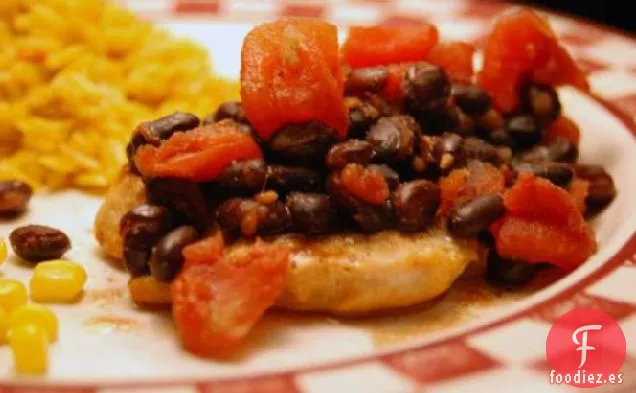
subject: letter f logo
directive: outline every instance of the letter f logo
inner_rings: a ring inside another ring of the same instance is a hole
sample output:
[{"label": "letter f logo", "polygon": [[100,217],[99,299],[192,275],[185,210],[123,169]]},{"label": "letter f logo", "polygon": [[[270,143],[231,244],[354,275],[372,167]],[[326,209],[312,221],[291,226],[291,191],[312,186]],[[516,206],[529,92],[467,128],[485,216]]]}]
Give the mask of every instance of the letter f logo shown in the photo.
[{"label": "letter f logo", "polygon": [[[588,350],[595,350],[596,348],[592,346],[587,346],[588,340],[588,331],[593,330],[601,330],[602,325],[599,324],[595,325],[588,325],[582,326],[575,330],[572,335],[572,339],[575,344],[580,345],[576,350],[581,352],[581,361],[578,367],[579,369],[585,364],[586,360],[586,355]],[[581,341],[580,343],[577,337],[580,332],[581,334]]]}]

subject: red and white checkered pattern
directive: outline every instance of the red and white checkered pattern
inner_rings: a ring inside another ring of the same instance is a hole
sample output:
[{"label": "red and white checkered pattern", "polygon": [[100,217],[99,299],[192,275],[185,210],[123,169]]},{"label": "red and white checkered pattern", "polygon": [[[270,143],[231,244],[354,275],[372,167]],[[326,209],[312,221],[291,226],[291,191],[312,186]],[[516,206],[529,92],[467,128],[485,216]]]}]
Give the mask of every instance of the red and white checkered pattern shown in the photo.
[{"label": "red and white checkered pattern", "polygon": [[[157,386],[148,383],[107,388],[96,386],[74,387],[12,387],[0,385],[0,393],[232,393],[263,392],[267,393],[378,392],[470,393],[483,391],[524,393],[529,392],[559,393],[576,391],[568,386],[549,385],[545,355],[545,341],[549,328],[556,318],[575,307],[595,307],[603,310],[618,320],[627,335],[628,359],[623,369],[628,382],[636,373],[636,301],[636,232],[622,248],[597,271],[545,301],[491,325],[477,328],[444,341],[418,347],[394,351],[388,354],[305,369],[232,380],[187,382]],[[437,25],[452,24],[460,27],[462,38],[478,43],[482,41],[489,20],[504,9],[504,4],[474,1],[352,0],[306,0],[302,1],[264,0],[120,0],[133,10],[151,19],[205,19],[256,23],[284,16],[301,16],[322,17],[343,25],[367,23],[407,23],[424,19],[433,20]],[[563,41],[573,52],[587,72],[597,100],[624,122],[636,138],[636,39],[603,27],[552,14],[553,25]],[[627,385],[619,391],[631,391]]]}]

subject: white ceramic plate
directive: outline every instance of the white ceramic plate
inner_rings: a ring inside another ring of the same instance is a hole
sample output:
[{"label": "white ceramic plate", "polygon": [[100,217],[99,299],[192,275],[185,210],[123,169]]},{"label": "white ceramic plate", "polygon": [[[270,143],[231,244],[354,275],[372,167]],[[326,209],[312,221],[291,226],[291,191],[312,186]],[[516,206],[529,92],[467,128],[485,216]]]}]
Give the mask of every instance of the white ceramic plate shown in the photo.
[{"label": "white ceramic plate", "polygon": [[[68,232],[74,244],[68,257],[84,264],[89,274],[85,295],[79,304],[54,307],[61,320],[60,341],[52,347],[50,373],[40,380],[16,378],[8,348],[0,348],[0,392],[98,392],[160,392],[164,393],[223,392],[401,392],[414,391],[439,392],[568,392],[570,387],[549,385],[544,341],[552,322],[566,311],[581,306],[598,307],[619,320],[627,339],[628,353],[623,373],[636,372],[636,205],[636,40],[587,23],[551,14],[555,29],[587,70],[595,95],[585,95],[567,87],[560,91],[565,111],[582,127],[581,162],[602,163],[614,177],[620,195],[594,225],[600,246],[598,253],[568,277],[522,300],[470,303],[470,288],[452,290],[450,299],[463,299],[461,310],[450,308],[445,300],[432,309],[403,316],[365,321],[340,321],[325,317],[292,317],[287,314],[272,314],[260,325],[244,351],[229,362],[204,361],[180,350],[169,315],[138,310],[129,302],[126,287],[127,275],[103,258],[92,236],[92,219],[101,199],[75,192],[36,196],[28,215],[15,222],[0,222],[0,236],[6,236],[14,226],[29,223],[49,224]],[[504,6],[474,2],[388,1],[307,2],[134,0],[128,6],[180,35],[189,36],[210,48],[217,71],[231,77],[238,77],[241,40],[253,24],[282,15],[306,15],[326,17],[344,27],[350,24],[429,18],[439,25],[443,39],[479,41],[493,15]],[[31,269],[10,259],[2,268],[2,276],[28,280]],[[627,377],[623,388],[636,381]]]}]

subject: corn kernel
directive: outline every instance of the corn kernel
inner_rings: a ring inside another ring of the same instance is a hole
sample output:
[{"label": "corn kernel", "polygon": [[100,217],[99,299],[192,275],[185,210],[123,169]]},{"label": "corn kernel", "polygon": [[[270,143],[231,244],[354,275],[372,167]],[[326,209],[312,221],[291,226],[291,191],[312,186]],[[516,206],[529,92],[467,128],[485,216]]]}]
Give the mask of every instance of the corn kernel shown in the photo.
[{"label": "corn kernel", "polygon": [[77,298],[81,293],[87,277],[84,268],[79,264],[69,261],[68,260],[53,260],[40,263],[35,267],[33,276],[30,281],[31,299],[38,302],[71,302]]},{"label": "corn kernel", "polygon": [[27,292],[23,283],[17,280],[9,279],[0,279],[0,307],[2,307],[9,313],[15,308],[27,302]]},{"label": "corn kernel", "polygon": [[27,324],[13,327],[10,329],[9,342],[13,354],[16,372],[24,374],[42,374],[48,369],[48,343],[46,330],[41,326],[34,324]]},{"label": "corn kernel", "polygon": [[141,305],[151,306],[171,305],[171,299],[170,284],[156,280],[156,279],[150,276],[144,276],[131,279],[128,284],[129,291],[134,302]]},{"label": "corn kernel", "polygon": [[7,249],[6,241],[2,238],[0,236],[0,264],[4,263],[5,259],[6,260],[8,252]]},{"label": "corn kernel", "polygon": [[10,329],[21,325],[34,324],[44,328],[47,333],[49,342],[56,342],[58,335],[58,319],[54,312],[47,307],[39,304],[29,303],[18,307],[11,313],[10,320]]},{"label": "corn kernel", "polygon": [[9,313],[2,307],[0,307],[0,344],[4,343],[6,342],[7,334],[9,327]]}]

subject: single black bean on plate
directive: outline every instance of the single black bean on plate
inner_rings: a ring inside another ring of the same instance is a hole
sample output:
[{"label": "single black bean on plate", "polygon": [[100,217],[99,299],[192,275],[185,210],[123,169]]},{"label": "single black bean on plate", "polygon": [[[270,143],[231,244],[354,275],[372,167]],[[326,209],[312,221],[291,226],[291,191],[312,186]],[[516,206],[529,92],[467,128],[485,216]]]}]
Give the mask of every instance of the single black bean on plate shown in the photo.
[{"label": "single black bean on plate", "polygon": [[536,266],[523,261],[507,259],[500,257],[492,248],[488,256],[486,272],[486,277],[489,282],[494,285],[510,289],[521,287],[530,283],[535,276],[536,270]]},{"label": "single black bean on plate", "polygon": [[454,98],[457,105],[461,108],[463,112],[470,116],[479,116],[484,114],[491,108],[492,102],[491,98],[484,90],[477,86],[471,85],[454,85],[452,88],[452,95]]},{"label": "single black bean on plate", "polygon": [[364,101],[357,97],[345,97],[345,105],[348,110],[349,125],[348,130],[348,138],[364,138],[369,129],[377,120],[380,116],[380,111],[371,103],[365,100]]},{"label": "single black bean on plate", "polygon": [[200,125],[200,119],[196,116],[190,113],[175,112],[171,115],[159,118],[152,121],[141,123],[135,130],[127,147],[127,154],[129,162],[134,165],[133,159],[137,149],[144,144],[151,144],[157,146],[163,140],[169,139],[175,132],[182,131],[187,131],[195,128]]},{"label": "single black bean on plate", "polygon": [[400,180],[400,176],[398,172],[393,169],[389,166],[384,164],[370,164],[367,168],[372,169],[379,171],[383,176],[388,185],[390,190],[396,189],[399,185]]},{"label": "single black bean on plate", "polygon": [[329,149],[337,140],[336,133],[334,130],[317,121],[309,121],[311,122],[300,124],[288,124],[282,127],[272,138],[269,142],[269,146],[274,159],[285,163],[301,165],[321,165],[324,161],[324,157]]},{"label": "single black bean on plate", "polygon": [[286,204],[292,218],[294,229],[299,232],[309,234],[319,234],[328,232],[332,225],[336,216],[336,212],[331,203],[330,197],[326,194],[293,192],[287,197]]},{"label": "single black bean on plate", "polygon": [[28,184],[18,180],[9,180],[7,181],[0,181],[0,215],[9,214],[14,214],[22,212],[26,210],[33,193],[33,189]]},{"label": "single black bean on plate", "polygon": [[424,63],[420,63],[407,68],[402,81],[404,92],[404,103],[407,113],[417,115],[429,112],[439,111],[445,107],[449,99],[451,92],[451,85],[448,77],[445,71],[441,68]]},{"label": "single black bean on plate", "polygon": [[173,215],[176,224],[183,225],[193,225],[200,230],[204,230],[208,225],[210,220],[208,207],[202,191],[198,184],[188,180],[173,178],[154,178],[146,181],[146,191],[148,202],[167,207]]},{"label": "single black bean on plate", "polygon": [[610,204],[616,196],[617,192],[613,179],[602,166],[591,164],[576,164],[574,168],[576,176],[589,182],[588,194],[585,200],[586,208],[586,216],[590,217],[600,212]]},{"label": "single black bean on plate", "polygon": [[412,117],[403,115],[380,118],[371,128],[367,134],[366,139],[375,149],[377,160],[384,162],[390,162],[394,163],[406,161],[409,157],[413,155],[417,146],[416,141],[419,142],[420,128],[416,121]]},{"label": "single black bean on plate", "polygon": [[329,168],[336,169],[342,168],[350,163],[355,163],[365,165],[372,161],[375,156],[374,147],[369,142],[362,140],[351,139],[346,141],[338,143],[332,146],[326,157],[326,163]]},{"label": "single black bean on plate", "polygon": [[484,231],[496,220],[503,215],[504,211],[503,199],[498,194],[485,194],[462,204],[451,212],[448,221],[448,229],[450,233],[456,236],[467,237],[475,236]]},{"label": "single black bean on plate", "polygon": [[181,226],[172,230],[158,241],[152,250],[152,255],[149,263],[151,275],[159,281],[169,282],[173,280],[181,269],[184,259],[181,251],[188,245],[193,243],[199,239],[199,233],[193,226]]},{"label": "single black bean on plate", "polygon": [[148,261],[150,257],[152,248],[160,238],[166,234],[173,226],[173,221],[171,215],[165,207],[156,205],[143,204],[133,209],[124,215],[120,222],[120,233],[122,237],[124,250],[123,255],[126,268],[133,277],[138,276],[145,275],[149,273]]},{"label": "single black bean on plate", "polygon": [[65,233],[55,228],[41,225],[27,225],[16,229],[10,233],[9,238],[12,247],[16,255],[25,260],[31,262],[36,263],[41,261],[60,258],[71,248],[71,241]]},{"label": "single black bean on plate", "polygon": [[512,156],[510,149],[505,147],[497,147],[477,138],[466,138],[463,143],[462,149],[463,159],[467,162],[471,160],[476,160],[481,162],[490,163],[495,165],[508,163]]},{"label": "single black bean on plate", "polygon": [[267,167],[266,188],[282,192],[299,191],[307,191],[311,192],[320,191],[322,187],[320,173],[312,170],[301,167],[288,166],[282,165],[271,165]]},{"label": "single black bean on plate", "polygon": [[557,92],[551,86],[536,84],[528,84],[521,89],[521,104],[525,109],[529,111],[538,119],[544,122],[555,119],[561,114],[561,104],[559,100]]},{"label": "single black bean on plate", "polygon": [[514,141],[510,135],[505,128],[500,128],[491,131],[487,133],[487,141],[492,144],[497,146],[514,147]]},{"label": "single black bean on plate", "polygon": [[221,172],[215,181],[218,186],[218,191],[225,195],[235,194],[251,194],[263,189],[267,175],[267,168],[265,164],[262,160],[255,159],[255,160],[238,161],[231,164]]},{"label": "single black bean on plate", "polygon": [[438,185],[432,182],[425,180],[414,180],[400,185],[391,195],[391,203],[397,219],[398,229],[405,231],[419,231],[429,227],[432,223],[440,203],[440,189]]},{"label": "single black bean on plate", "polygon": [[435,162],[440,169],[445,170],[449,169],[456,164],[464,161],[463,156],[463,147],[464,139],[456,133],[445,133],[440,136],[430,137],[432,150],[431,151],[433,162]]},{"label": "single black bean on plate", "polygon": [[377,93],[383,90],[388,78],[388,71],[386,67],[370,67],[368,68],[360,68],[352,70],[348,75],[344,86],[345,94],[352,95],[371,92]]},{"label": "single black bean on plate", "polygon": [[547,162],[541,162],[537,163],[522,163],[514,167],[515,171],[518,173],[525,171],[530,172],[537,176],[547,179],[554,184],[561,187],[566,188],[568,187],[574,176],[574,172],[571,165],[565,163]]},{"label": "single black bean on plate", "polygon": [[542,132],[534,117],[526,115],[520,115],[518,116],[514,116],[508,119],[507,124],[507,131],[514,142],[516,147],[520,149],[524,149],[529,148],[539,143],[542,138]]}]

